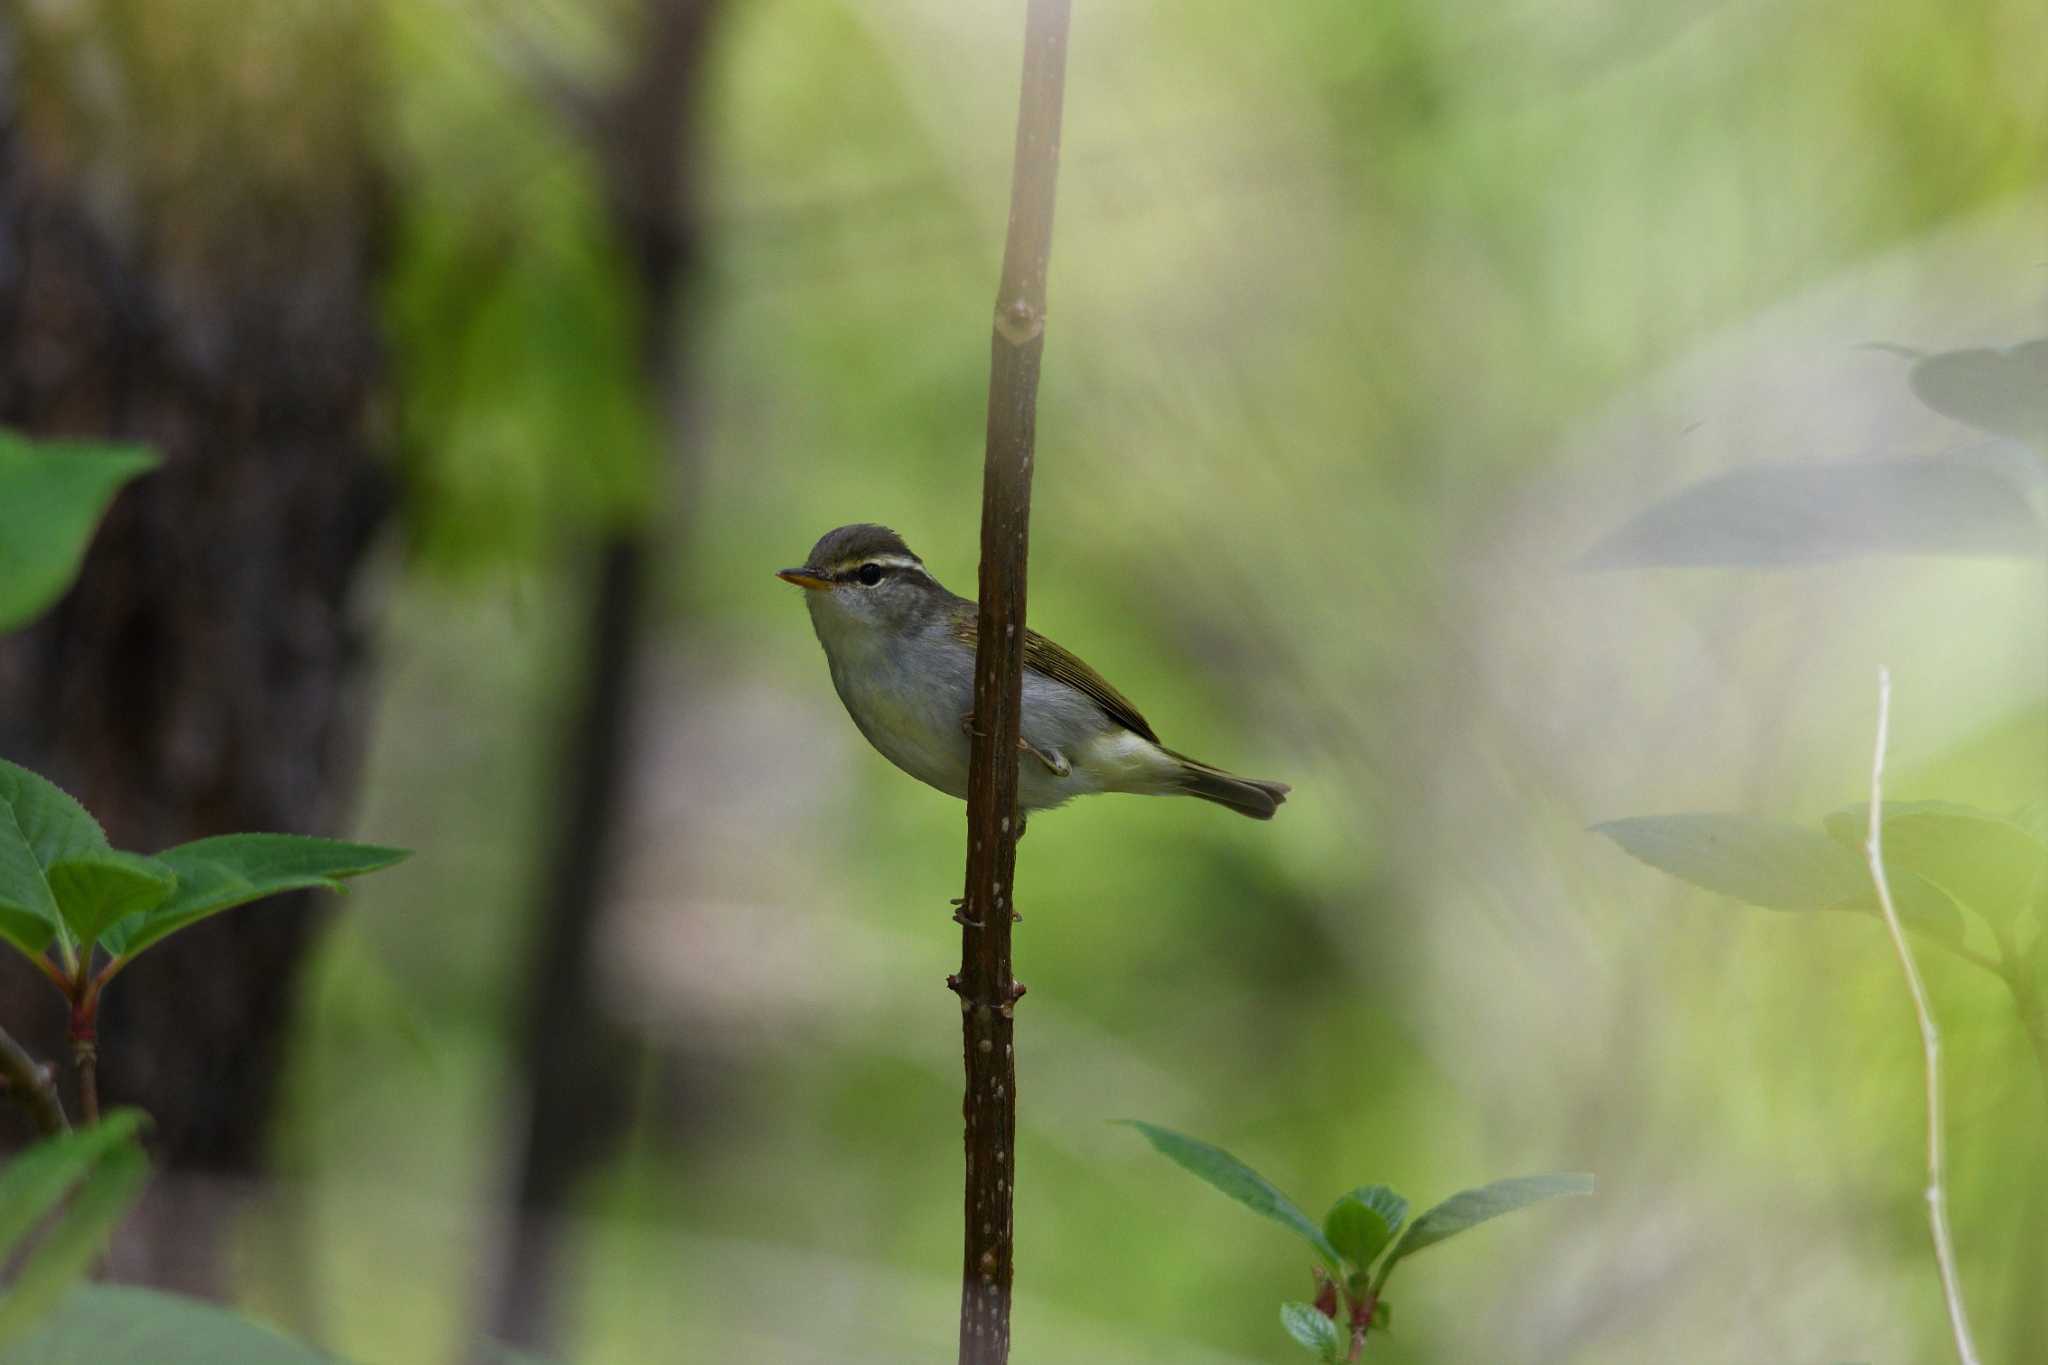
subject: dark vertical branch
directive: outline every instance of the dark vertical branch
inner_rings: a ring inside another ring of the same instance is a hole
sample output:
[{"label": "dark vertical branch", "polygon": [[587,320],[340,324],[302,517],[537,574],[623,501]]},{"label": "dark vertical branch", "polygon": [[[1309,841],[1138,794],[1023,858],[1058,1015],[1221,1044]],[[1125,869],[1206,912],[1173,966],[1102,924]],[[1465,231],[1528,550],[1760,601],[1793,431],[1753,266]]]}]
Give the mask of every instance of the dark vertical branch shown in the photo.
[{"label": "dark vertical branch", "polygon": [[1001,1365],[1009,1355],[1016,1105],[1012,1009],[1022,990],[1012,975],[1011,935],[1016,841],[1022,829],[1016,806],[1031,479],[1070,7],[1069,0],[1029,0],[1008,234],[995,313],[984,476],[974,716],[968,795],[968,833],[961,970],[952,982],[963,1009],[965,1155],[964,1254],[959,1346],[962,1365]]},{"label": "dark vertical branch", "polygon": [[[650,520],[636,517],[609,530],[598,550],[582,696],[563,765],[566,816],[559,829],[526,972],[519,1064],[526,1082],[525,1126],[514,1178],[518,1212],[489,1309],[492,1334],[515,1345],[540,1348],[553,1338],[562,1227],[578,1182],[614,1148],[629,1116],[628,1047],[600,1000],[593,962],[636,713],[633,683],[644,653],[653,543]],[[645,0],[634,68],[619,88],[576,96],[568,113],[600,168],[611,225],[632,267],[641,323],[635,349],[648,404],[665,428],[672,461],[688,460],[685,296],[698,262],[700,230],[694,176],[699,87],[715,0]]]}]

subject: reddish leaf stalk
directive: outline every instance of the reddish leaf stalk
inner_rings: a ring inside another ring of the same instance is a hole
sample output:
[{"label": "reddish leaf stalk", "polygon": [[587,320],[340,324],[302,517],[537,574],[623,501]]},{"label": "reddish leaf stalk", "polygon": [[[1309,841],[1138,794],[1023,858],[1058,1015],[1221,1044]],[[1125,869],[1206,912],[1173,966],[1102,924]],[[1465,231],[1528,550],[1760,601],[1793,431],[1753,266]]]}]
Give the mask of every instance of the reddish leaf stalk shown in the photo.
[{"label": "reddish leaf stalk", "polygon": [[960,996],[963,1019],[965,1154],[964,1246],[958,1358],[962,1365],[1004,1365],[1009,1351],[1016,1115],[1013,1009],[1024,988],[1013,977],[1011,948],[1016,842],[1022,830],[1016,800],[1030,500],[1037,388],[1044,341],[1047,280],[1060,135],[1070,0],[1029,0],[1009,224],[993,332],[981,533],[979,628],[967,810],[968,848],[962,907],[962,966],[949,984]]}]

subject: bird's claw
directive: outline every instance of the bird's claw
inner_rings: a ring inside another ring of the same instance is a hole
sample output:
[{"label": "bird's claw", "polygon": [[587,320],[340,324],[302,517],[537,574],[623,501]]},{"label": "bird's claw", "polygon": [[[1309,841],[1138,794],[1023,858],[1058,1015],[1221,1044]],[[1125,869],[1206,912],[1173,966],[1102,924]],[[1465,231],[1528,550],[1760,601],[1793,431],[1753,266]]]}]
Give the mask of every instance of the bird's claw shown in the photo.
[{"label": "bird's claw", "polygon": [[1021,751],[1030,753],[1048,768],[1055,776],[1063,778],[1071,774],[1071,765],[1064,755],[1055,749],[1050,755],[1036,747],[1020,735],[1019,746]]},{"label": "bird's claw", "polygon": [[[1053,775],[1063,778],[1069,776],[1072,770],[1070,761],[1056,749],[1049,754],[1037,748],[1027,739],[1020,735],[1018,741],[1019,751],[1036,757]],[[961,718],[962,731],[971,737],[977,733],[974,713],[968,713]]]}]

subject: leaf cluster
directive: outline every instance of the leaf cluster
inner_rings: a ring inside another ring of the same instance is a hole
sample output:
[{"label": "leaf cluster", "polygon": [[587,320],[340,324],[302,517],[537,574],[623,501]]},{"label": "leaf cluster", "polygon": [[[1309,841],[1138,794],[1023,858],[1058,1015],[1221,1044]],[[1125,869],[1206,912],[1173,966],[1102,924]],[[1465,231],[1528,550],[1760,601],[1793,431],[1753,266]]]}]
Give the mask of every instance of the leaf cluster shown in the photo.
[{"label": "leaf cluster", "polygon": [[1289,1229],[1316,1253],[1318,1301],[1283,1303],[1280,1322],[1291,1338],[1326,1362],[1354,1360],[1369,1328],[1390,1326],[1390,1308],[1383,1295],[1393,1269],[1414,1254],[1501,1215],[1552,1198],[1593,1193],[1594,1177],[1581,1173],[1552,1173],[1504,1179],[1458,1192],[1410,1220],[1408,1200],[1385,1184],[1363,1185],[1335,1200],[1319,1224],[1253,1169],[1222,1148],[1141,1120],[1124,1120],[1146,1138],[1157,1151],[1241,1205]]},{"label": "leaf cluster", "polygon": [[112,959],[104,978],[167,935],[219,912],[284,891],[341,888],[342,880],[393,865],[408,855],[405,850],[296,835],[234,834],[196,840],[147,856],[116,849],[86,809],[53,783],[26,769],[0,759],[0,936],[40,965],[52,945],[69,968],[89,958],[96,945]]}]

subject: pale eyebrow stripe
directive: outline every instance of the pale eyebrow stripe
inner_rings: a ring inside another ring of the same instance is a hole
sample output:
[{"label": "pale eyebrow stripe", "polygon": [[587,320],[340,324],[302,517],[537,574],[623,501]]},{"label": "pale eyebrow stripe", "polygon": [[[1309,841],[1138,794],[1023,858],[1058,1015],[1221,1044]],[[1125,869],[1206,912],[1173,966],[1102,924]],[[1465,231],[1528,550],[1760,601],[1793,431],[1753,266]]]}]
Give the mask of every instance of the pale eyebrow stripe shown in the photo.
[{"label": "pale eyebrow stripe", "polygon": [[922,562],[911,556],[889,554],[876,556],[864,556],[843,561],[833,568],[835,576],[855,573],[863,566],[869,564],[895,569],[910,570],[929,576]]}]

